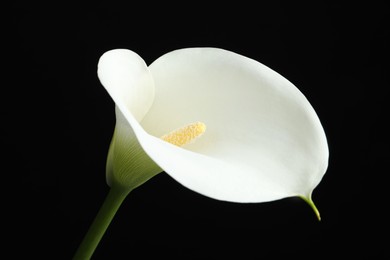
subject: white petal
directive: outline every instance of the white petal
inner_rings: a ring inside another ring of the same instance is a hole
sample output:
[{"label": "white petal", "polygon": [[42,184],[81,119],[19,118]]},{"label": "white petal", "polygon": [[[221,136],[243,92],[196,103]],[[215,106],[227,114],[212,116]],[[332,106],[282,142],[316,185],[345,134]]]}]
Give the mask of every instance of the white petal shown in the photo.
[{"label": "white petal", "polygon": [[[118,107],[116,107],[116,123],[115,130],[108,154],[107,160],[106,173],[107,183],[111,186],[114,184],[130,191],[139,186],[154,176],[162,171],[160,167],[158,167],[144,151],[140,145],[133,131],[133,129],[123,115]],[[128,117],[135,122],[132,123],[138,126],[138,122],[129,113]]]},{"label": "white petal", "polygon": [[152,104],[154,97],[154,84],[148,68],[142,58],[132,51],[123,49],[116,49],[104,53],[101,57],[98,64],[98,75],[101,82],[115,102],[123,104],[139,122],[141,120]]},{"label": "white petal", "polygon": [[[155,82],[155,101],[142,121],[142,126],[151,136],[147,134],[138,126],[134,129],[142,146],[152,159],[170,175],[188,188],[210,197],[222,200],[241,202],[261,202],[297,195],[309,198],[312,191],[320,181],[326,170],[328,161],[328,150],[326,138],[320,122],[314,110],[302,93],[290,82],[277,73],[256,61],[228,51],[212,48],[192,48],[174,51],[159,58],[149,67]],[[207,131],[198,141],[184,149],[178,148],[155,138],[194,121],[204,122],[207,126]]]},{"label": "white petal", "polygon": [[98,66],[98,75],[101,82],[116,103],[116,125],[115,130],[108,154],[106,168],[106,174],[107,182],[111,187],[113,183],[129,190],[133,189],[140,185],[161,171],[161,170],[147,155],[141,147],[127,119],[124,118],[121,111],[126,111],[128,117],[136,125],[141,120],[152,104],[154,97],[154,86],[152,78],[148,68],[143,60],[135,53],[128,50],[118,49],[106,52],[100,59]]}]

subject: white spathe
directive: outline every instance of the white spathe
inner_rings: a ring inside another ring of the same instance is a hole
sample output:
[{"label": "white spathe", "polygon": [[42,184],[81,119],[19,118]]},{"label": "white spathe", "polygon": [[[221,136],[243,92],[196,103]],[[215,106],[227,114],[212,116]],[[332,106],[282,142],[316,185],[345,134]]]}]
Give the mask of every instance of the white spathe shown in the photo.
[{"label": "white spathe", "polygon": [[[117,123],[107,162],[107,180],[115,178],[124,183],[133,175],[149,175],[138,186],[159,172],[164,171],[184,186],[203,195],[220,200],[236,202],[264,202],[294,196],[301,196],[311,202],[311,193],[321,180],[327,169],[329,152],[326,137],[319,119],[311,105],[304,96],[292,83],[276,72],[256,61],[238,54],[218,48],[187,48],[170,52],[160,57],[148,67],[137,54],[129,50],[117,49],[106,52],[99,60],[98,71],[99,79],[116,104]],[[205,123],[208,130],[195,142],[184,147],[177,147],[158,138],[173,130],[198,121]],[[139,161],[131,163],[126,165],[126,161]]]}]

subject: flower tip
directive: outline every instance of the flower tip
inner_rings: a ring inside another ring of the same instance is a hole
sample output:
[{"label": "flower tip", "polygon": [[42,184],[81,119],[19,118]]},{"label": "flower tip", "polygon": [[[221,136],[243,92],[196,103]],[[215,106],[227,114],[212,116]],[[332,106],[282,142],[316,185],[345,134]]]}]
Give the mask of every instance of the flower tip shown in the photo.
[{"label": "flower tip", "polygon": [[318,209],[311,198],[311,197],[300,196],[298,196],[302,199],[311,207],[315,214],[319,222],[320,220],[321,222],[321,218],[320,213]]},{"label": "flower tip", "polygon": [[198,128],[199,132],[203,134],[206,130],[206,125],[202,122],[197,122],[196,124]]}]

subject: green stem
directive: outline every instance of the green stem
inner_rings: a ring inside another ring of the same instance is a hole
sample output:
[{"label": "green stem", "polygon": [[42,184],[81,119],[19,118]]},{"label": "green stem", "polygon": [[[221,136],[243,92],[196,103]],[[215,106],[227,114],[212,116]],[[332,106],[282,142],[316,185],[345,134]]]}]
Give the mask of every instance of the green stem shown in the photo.
[{"label": "green stem", "polygon": [[121,187],[117,187],[113,186],[110,190],[103,204],[94,220],[82,242],[79,247],[73,259],[74,260],[85,260],[90,259],[109,225],[120,206],[130,191],[122,189]]}]

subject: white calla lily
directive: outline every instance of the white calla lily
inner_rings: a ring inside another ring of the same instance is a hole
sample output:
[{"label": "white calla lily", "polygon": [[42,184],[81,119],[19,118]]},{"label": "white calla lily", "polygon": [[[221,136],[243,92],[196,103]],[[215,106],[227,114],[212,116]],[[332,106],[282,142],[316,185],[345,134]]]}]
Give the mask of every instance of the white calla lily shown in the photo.
[{"label": "white calla lily", "polygon": [[[190,189],[212,198],[235,202],[264,202],[292,196],[301,196],[310,201],[312,192],[319,182],[327,169],[328,157],[328,147],[323,128],[313,108],[304,96],[293,84],[276,72],[256,61],[229,51],[215,48],[190,48],[173,51],[159,58],[148,67],[138,55],[128,50],[119,49],[106,52],[99,61],[98,74],[101,81],[117,105],[117,131],[110,151],[108,175],[116,174],[115,169],[119,167],[118,174],[122,178],[149,169],[128,169],[123,161],[124,156],[127,162],[133,161],[142,168],[153,165],[153,163],[139,165],[134,154],[141,153],[152,160],[163,170],[179,182]],[[207,127],[206,133],[195,142],[184,147],[178,147],[165,142],[159,138],[172,130],[196,121],[204,122]],[[155,172],[145,174],[152,176],[159,172],[158,167],[152,167]],[[133,140],[137,144],[125,146],[127,140]]]},{"label": "white calla lily", "polygon": [[[99,79],[116,104],[116,125],[107,160],[107,180],[112,189],[125,191],[117,194],[111,191],[103,207],[85,240],[94,240],[81,246],[79,255],[86,256],[93,251],[112,217],[107,211],[115,211],[127,193],[160,172],[164,171],[187,188],[214,199],[235,202],[266,202],[298,195],[311,205],[319,219],[319,213],[311,198],[312,191],[318,185],[326,171],[328,163],[328,147],[324,130],[316,113],[306,98],[292,83],[276,72],[254,60],[226,50],[215,48],[188,48],[170,52],[160,57],[149,66],[135,53],[129,50],[117,49],[106,52],[99,60],[98,69]],[[111,205],[114,197],[119,197],[119,204]],[[99,225],[103,225],[102,231],[95,231]],[[110,215],[110,217],[99,217],[99,215]]]}]

